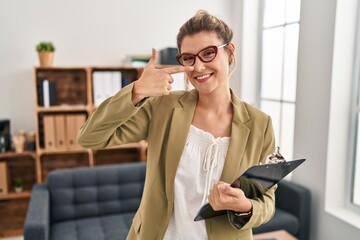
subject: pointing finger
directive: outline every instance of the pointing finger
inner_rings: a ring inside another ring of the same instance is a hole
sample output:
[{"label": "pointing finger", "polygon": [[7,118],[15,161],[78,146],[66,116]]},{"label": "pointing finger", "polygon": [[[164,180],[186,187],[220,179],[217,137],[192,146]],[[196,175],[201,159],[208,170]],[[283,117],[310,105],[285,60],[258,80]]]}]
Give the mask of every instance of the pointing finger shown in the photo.
[{"label": "pointing finger", "polygon": [[172,67],[161,69],[166,73],[171,74],[184,72],[189,71],[193,71],[194,69],[194,67],[192,66],[174,66],[176,67]]},{"label": "pointing finger", "polygon": [[157,49],[152,48],[152,54],[150,59],[148,63],[148,66],[155,67],[156,61],[157,63],[158,54],[156,50]]}]

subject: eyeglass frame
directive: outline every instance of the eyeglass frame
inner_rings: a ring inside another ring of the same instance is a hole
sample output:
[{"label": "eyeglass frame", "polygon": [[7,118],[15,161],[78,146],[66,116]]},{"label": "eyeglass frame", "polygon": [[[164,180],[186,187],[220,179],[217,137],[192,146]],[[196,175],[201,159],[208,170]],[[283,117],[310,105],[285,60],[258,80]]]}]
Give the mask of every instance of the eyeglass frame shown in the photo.
[{"label": "eyeglass frame", "polygon": [[[179,64],[183,66],[193,66],[195,64],[196,60],[196,58],[198,58],[204,63],[208,63],[212,61],[216,58],[218,51],[218,49],[222,48],[230,44],[228,43],[223,44],[218,46],[212,45],[206,47],[201,50],[196,54],[186,53],[180,53],[176,55],[176,59]],[[214,58],[208,61],[203,60],[199,54],[203,51],[209,48],[213,48],[215,50],[215,54]],[[194,57],[194,60],[192,64],[190,65],[184,65],[180,60],[180,58],[184,55],[190,55]]]}]

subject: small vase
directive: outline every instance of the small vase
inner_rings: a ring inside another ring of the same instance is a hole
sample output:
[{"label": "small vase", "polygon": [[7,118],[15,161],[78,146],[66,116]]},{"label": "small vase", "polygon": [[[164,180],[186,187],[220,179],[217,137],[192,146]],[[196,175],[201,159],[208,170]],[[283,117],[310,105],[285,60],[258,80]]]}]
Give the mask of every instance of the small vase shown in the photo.
[{"label": "small vase", "polygon": [[23,191],[23,187],[15,187],[15,192],[19,193]]},{"label": "small vase", "polygon": [[39,53],[40,66],[43,67],[51,67],[53,66],[54,52],[39,52],[38,55]]}]

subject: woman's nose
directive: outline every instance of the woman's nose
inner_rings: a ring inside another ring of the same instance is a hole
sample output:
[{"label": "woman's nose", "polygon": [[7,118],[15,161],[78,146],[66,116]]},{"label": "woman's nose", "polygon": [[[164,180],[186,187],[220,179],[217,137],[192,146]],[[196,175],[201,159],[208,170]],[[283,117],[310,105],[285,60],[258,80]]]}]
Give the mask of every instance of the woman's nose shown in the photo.
[{"label": "woman's nose", "polygon": [[194,66],[194,71],[201,72],[205,70],[206,68],[205,63],[204,63],[197,57],[193,66]]}]

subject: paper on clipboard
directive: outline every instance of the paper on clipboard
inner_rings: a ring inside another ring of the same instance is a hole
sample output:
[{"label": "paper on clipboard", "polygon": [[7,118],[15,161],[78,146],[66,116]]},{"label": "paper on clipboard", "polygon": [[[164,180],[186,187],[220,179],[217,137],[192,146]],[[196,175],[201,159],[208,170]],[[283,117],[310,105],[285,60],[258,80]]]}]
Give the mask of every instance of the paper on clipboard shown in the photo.
[{"label": "paper on clipboard", "polygon": [[[230,186],[236,186],[239,178],[245,178],[250,180],[257,184],[260,184],[267,190],[276,184],[305,161],[305,159],[297,159],[299,160],[285,161],[285,160],[274,163],[270,163],[261,165],[252,166],[247,170],[237,179]],[[195,217],[194,221],[197,221],[222,215],[227,213],[227,210],[217,211],[213,210],[210,204],[208,203],[203,205],[198,212]]]}]

